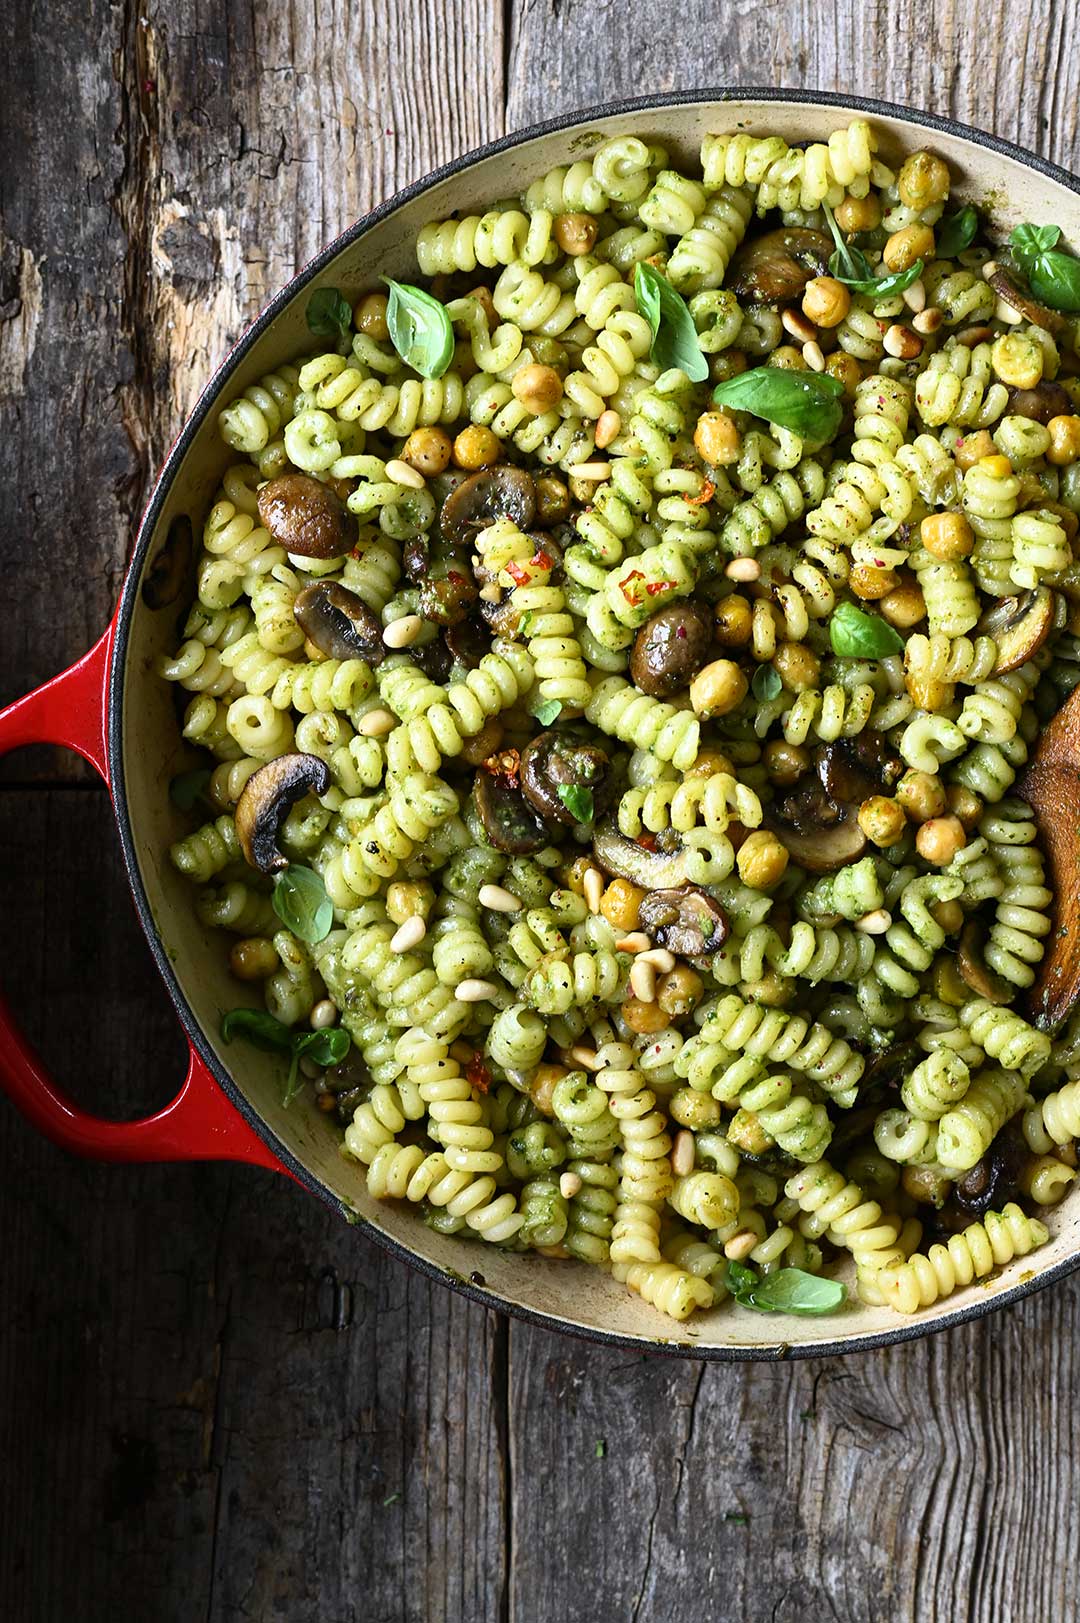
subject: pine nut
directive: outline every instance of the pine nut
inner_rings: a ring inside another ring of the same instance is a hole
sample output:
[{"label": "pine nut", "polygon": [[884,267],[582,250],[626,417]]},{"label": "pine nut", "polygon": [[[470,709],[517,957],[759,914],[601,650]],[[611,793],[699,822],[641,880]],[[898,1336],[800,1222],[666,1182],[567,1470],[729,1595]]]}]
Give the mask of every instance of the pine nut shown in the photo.
[{"label": "pine nut", "polygon": [[988,281],[997,273],[999,266],[996,260],[990,259],[983,265],[981,273],[984,279]]},{"label": "pine nut", "polygon": [[459,1001],[467,1003],[476,1003],[497,996],[498,988],[494,982],[481,979],[472,978],[461,981],[455,991],[455,996]]},{"label": "pine nut", "polygon": [[880,908],[866,914],[856,921],[855,928],[870,935],[883,935],[891,926],[893,921],[891,915],[887,910]]},{"label": "pine nut", "polygon": [[584,897],[590,912],[596,915],[599,911],[605,888],[605,882],[603,874],[598,869],[591,867],[586,870],[582,880]]},{"label": "pine nut", "polygon": [[478,899],[481,906],[497,912],[510,913],[521,910],[522,904],[519,899],[507,890],[495,884],[488,883],[480,888]]},{"label": "pine nut", "polygon": [[676,960],[674,954],[666,949],[655,947],[640,953],[637,962],[651,965],[659,974],[669,974],[675,967]]},{"label": "pine nut", "polygon": [[577,1174],[572,1172],[565,1172],[560,1175],[559,1184],[560,1192],[565,1199],[572,1199],[580,1190],[583,1186],[582,1178]]},{"label": "pine nut", "polygon": [[569,1057],[573,1062],[587,1070],[597,1071],[601,1068],[596,1051],[580,1046],[575,1046],[569,1049]]},{"label": "pine nut", "polygon": [[375,737],[387,735],[397,727],[398,719],[390,710],[381,708],[370,711],[361,719],[356,729],[361,736]]},{"label": "pine nut", "polygon": [[995,318],[1009,325],[1017,325],[1024,320],[1023,314],[1002,298],[997,298],[993,313]]},{"label": "pine nut", "polygon": [[615,439],[621,430],[622,424],[620,414],[611,408],[603,411],[597,421],[595,431],[595,443],[598,449],[604,449]]},{"label": "pine nut", "polygon": [[651,938],[644,932],[639,931],[630,933],[615,942],[615,950],[633,954],[648,951],[652,945]]},{"label": "pine nut", "polygon": [[417,914],[403,922],[390,941],[390,950],[399,954],[408,951],[419,944],[426,937],[427,929],[425,920]]},{"label": "pine nut", "polygon": [[910,287],[904,290],[903,299],[908,308],[917,313],[923,311],[926,305],[926,290],[921,278],[912,283]]},{"label": "pine nut", "polygon": [[737,1231],[724,1245],[724,1255],[730,1260],[744,1260],[753,1250],[758,1243],[758,1237],[751,1229]]},{"label": "pine nut", "polygon": [[912,359],[921,354],[923,347],[922,339],[909,329],[898,324],[892,324],[883,337],[883,346],[887,354],[896,358]]},{"label": "pine nut", "polygon": [[676,1176],[685,1177],[693,1170],[695,1162],[695,1145],[692,1133],[684,1129],[676,1134],[671,1159],[672,1169]]},{"label": "pine nut", "polygon": [[754,582],[761,578],[761,566],[754,558],[735,558],[725,566],[724,573],[727,578],[742,582]]},{"label": "pine nut", "polygon": [[584,462],[573,466],[570,470],[570,476],[588,482],[601,481],[609,478],[611,473],[611,466],[609,462]]},{"label": "pine nut", "polygon": [[656,998],[656,973],[652,965],[635,960],[630,972],[630,984],[633,994],[642,1002],[654,1002]]},{"label": "pine nut", "polygon": [[913,318],[912,327],[921,334],[928,335],[938,330],[942,322],[942,311],[937,307],[930,306],[919,313]]},{"label": "pine nut", "polygon": [[410,614],[393,621],[384,628],[382,640],[387,647],[394,649],[404,648],[415,642],[423,627],[424,622],[420,616]]},{"label": "pine nut", "polygon": [[315,1004],[310,1015],[310,1025],[313,1030],[321,1030],[331,1027],[337,1019],[338,1011],[336,1004],[331,999],[323,999]]},{"label": "pine nut", "polygon": [[783,312],[781,319],[783,327],[793,337],[801,343],[805,343],[815,340],[817,336],[817,329],[804,315],[792,309],[788,309]]},{"label": "pine nut", "polygon": [[425,481],[421,473],[400,458],[395,458],[387,462],[385,466],[386,476],[395,483],[410,488],[419,490],[425,488]]},{"label": "pine nut", "polygon": [[810,369],[816,372],[823,372],[825,367],[825,358],[819,343],[815,339],[804,344],[802,351],[803,357]]},{"label": "pine nut", "polygon": [[478,596],[481,600],[497,604],[501,602],[502,598],[502,588],[495,582],[491,582],[480,589]]}]

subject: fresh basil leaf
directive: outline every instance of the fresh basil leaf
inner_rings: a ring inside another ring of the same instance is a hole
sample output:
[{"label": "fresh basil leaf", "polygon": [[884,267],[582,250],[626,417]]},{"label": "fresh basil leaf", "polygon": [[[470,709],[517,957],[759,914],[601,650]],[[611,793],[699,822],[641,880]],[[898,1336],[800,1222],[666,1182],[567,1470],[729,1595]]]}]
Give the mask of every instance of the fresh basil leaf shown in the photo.
[{"label": "fresh basil leaf", "polygon": [[712,398],[717,404],[748,412],[807,438],[823,443],[833,438],[840,427],[843,412],[838,398],[843,392],[843,384],[829,374],[764,366],[744,372],[717,385]]},{"label": "fresh basil leaf", "polygon": [[771,664],[758,665],[751,682],[751,690],[754,697],[761,702],[767,702],[775,699],[780,693],[783,685],[780,675]]},{"label": "fresh basil leaf", "polygon": [[829,622],[830,643],[833,651],[838,657],[876,660],[901,652],[905,644],[895,629],[879,616],[863,611],[850,602],[843,602],[834,611]]},{"label": "fresh basil leaf", "polygon": [[293,1053],[298,1057],[305,1055],[323,1068],[340,1063],[345,1057],[351,1046],[351,1035],[341,1026],[294,1034],[291,1043]]},{"label": "fresh basil leaf", "polygon": [[846,283],[870,280],[873,274],[868,261],[859,249],[848,244],[837,226],[831,208],[824,202],[823,207],[828,225],[835,244],[835,251],[829,261],[829,271],[836,279]]},{"label": "fresh basil leaf", "polygon": [[553,699],[537,702],[531,713],[545,727],[550,726],[560,715],[562,707],[561,701]]},{"label": "fresh basil leaf", "polygon": [[321,288],[313,292],[307,303],[306,312],[307,325],[314,336],[338,340],[349,332],[352,322],[352,307],[338,288]]},{"label": "fresh basil leaf", "polygon": [[272,895],[272,904],[277,915],[289,930],[302,940],[310,944],[319,943],[329,933],[333,922],[333,906],[325,890],[322,880],[312,869],[291,863],[276,879]]},{"label": "fresh basil leaf", "polygon": [[1052,309],[1071,313],[1080,311],[1080,259],[1061,251],[1046,251],[1031,261],[1026,266],[1028,283],[1034,296]]},{"label": "fresh basil leaf", "polygon": [[587,825],[592,823],[595,813],[593,793],[591,789],[578,785],[559,784],[557,795],[578,822]]},{"label": "fresh basil leaf", "polygon": [[1009,241],[1021,261],[1026,261],[1055,248],[1061,234],[1060,228],[1054,225],[1041,226],[1025,223],[1012,230]]},{"label": "fresh basil leaf", "polygon": [[918,259],[906,270],[879,277],[875,277],[871,274],[868,280],[847,281],[845,285],[849,286],[855,291],[878,300],[883,300],[903,292],[920,277],[924,269],[923,259]]},{"label": "fresh basil leaf", "polygon": [[818,1276],[794,1267],[787,1267],[766,1275],[751,1288],[737,1296],[740,1304],[762,1311],[772,1311],[804,1316],[817,1316],[833,1312],[846,1301],[847,1291],[843,1282]]},{"label": "fresh basil leaf", "polygon": [[190,811],[198,800],[202,799],[213,773],[208,769],[195,769],[175,776],[169,783],[169,797],[173,805],[183,811]]},{"label": "fresh basil leaf", "polygon": [[240,1037],[258,1047],[273,1051],[291,1049],[292,1035],[288,1027],[266,1012],[244,1007],[239,1007],[229,1011],[223,1016],[221,1028],[223,1038],[228,1043],[236,1037]]},{"label": "fresh basil leaf", "polygon": [[737,1260],[727,1262],[723,1281],[729,1292],[738,1300],[742,1300],[747,1293],[758,1285],[760,1277],[755,1269]]},{"label": "fresh basil leaf", "polygon": [[634,293],[639,312],[648,321],[652,335],[650,358],[663,369],[680,368],[692,382],[704,382],[708,376],[708,362],[700,347],[695,326],[685,302],[666,279],[652,266],[640,260],[635,266]]},{"label": "fresh basil leaf", "polygon": [[936,232],[936,254],[938,258],[952,258],[970,246],[977,232],[979,223],[978,213],[974,206],[968,205],[941,222]]},{"label": "fresh basil leaf", "polygon": [[383,278],[391,290],[386,316],[391,342],[404,362],[425,378],[434,379],[445,373],[453,357],[454,339],[452,323],[444,306],[432,295],[414,286]]}]

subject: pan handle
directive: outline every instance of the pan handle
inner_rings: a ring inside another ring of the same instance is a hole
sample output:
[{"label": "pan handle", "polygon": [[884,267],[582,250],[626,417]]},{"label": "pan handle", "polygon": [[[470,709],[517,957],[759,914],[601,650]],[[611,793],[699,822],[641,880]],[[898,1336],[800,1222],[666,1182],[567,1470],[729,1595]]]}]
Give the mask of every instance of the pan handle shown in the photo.
[{"label": "pan handle", "polygon": [[[122,1162],[222,1159],[240,1161],[281,1171],[287,1170],[221,1090],[213,1075],[192,1046],[185,1080],[175,1098],[157,1114],[131,1122],[112,1122],[81,1110],[56,1086],[17,1023],[7,1002],[0,994],[0,1085],[30,1122],[57,1145],[78,1155]],[[0,755],[30,743],[54,743],[71,749],[88,761],[109,785],[107,734],[108,681],[115,621],[87,654],[70,668],[0,712]]]}]

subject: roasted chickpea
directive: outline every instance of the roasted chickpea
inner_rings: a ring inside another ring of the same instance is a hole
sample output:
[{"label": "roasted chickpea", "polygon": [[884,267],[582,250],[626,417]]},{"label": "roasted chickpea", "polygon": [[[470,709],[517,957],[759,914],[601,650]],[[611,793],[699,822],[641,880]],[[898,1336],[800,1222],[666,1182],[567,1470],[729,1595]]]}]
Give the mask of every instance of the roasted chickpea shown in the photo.
[{"label": "roasted chickpea", "polygon": [[1007,456],[996,452],[979,458],[979,465],[987,475],[996,478],[1006,478],[1012,474],[1013,470],[1011,462]]},{"label": "roasted chickpea", "polygon": [[453,459],[456,466],[467,471],[476,471],[497,462],[501,453],[500,443],[496,436],[489,428],[478,425],[471,425],[458,434],[453,445]]},{"label": "roasted chickpea", "polygon": [[994,454],[995,448],[993,440],[988,430],[983,429],[963,436],[956,443],[953,450],[953,458],[957,466],[962,472],[973,466],[982,459]]},{"label": "roasted chickpea", "polygon": [[1072,415],[1059,415],[1052,418],[1047,425],[1050,436],[1050,444],[1046,452],[1046,460],[1056,466],[1065,466],[1080,458],[1080,416]]},{"label": "roasted chickpea", "polygon": [[903,582],[879,601],[880,612],[889,623],[898,629],[905,630],[917,624],[925,617],[926,609],[921,589],[915,582]]},{"label": "roasted chickpea", "polygon": [[646,896],[645,890],[622,878],[618,878],[611,881],[605,888],[600,905],[600,913],[616,928],[625,932],[635,931],[638,927],[640,907]]},{"label": "roasted chickpea", "polygon": [[909,269],[920,258],[925,260],[933,257],[935,245],[932,228],[922,224],[915,224],[904,228],[892,234],[888,239],[883,250],[883,260],[889,272],[895,273]]},{"label": "roasted chickpea", "polygon": [[906,207],[920,211],[948,198],[950,186],[949,169],[943,160],[927,151],[921,150],[909,155],[902,165],[897,178],[897,187],[901,201]]},{"label": "roasted chickpea", "polygon": [[684,774],[685,779],[706,778],[722,772],[735,777],[735,769],[729,758],[719,748],[707,747],[700,750],[694,763]]},{"label": "roasted chickpea", "polygon": [[912,769],[905,773],[895,790],[895,797],[910,820],[919,823],[940,817],[946,806],[944,786],[938,775]]},{"label": "roasted chickpea", "polygon": [[678,964],[658,981],[657,1001],[662,1009],[673,1018],[679,1018],[688,1014],[695,1008],[703,995],[704,985],[702,977],[687,964]]},{"label": "roasted chickpea", "polygon": [[764,748],[762,758],[771,781],[781,787],[791,786],[811,768],[812,760],[810,752],[800,745],[793,745],[780,738],[769,742]]},{"label": "roasted chickpea", "polygon": [[934,557],[943,561],[955,561],[968,557],[974,546],[974,535],[970,524],[964,514],[954,511],[932,513],[923,519],[920,528],[920,539],[925,549]]},{"label": "roasted chickpea", "polygon": [[755,1114],[748,1109],[740,1108],[728,1123],[725,1135],[729,1142],[745,1153],[751,1155],[761,1155],[766,1153],[773,1142]]},{"label": "roasted chickpea", "polygon": [[798,694],[816,686],[820,678],[820,660],[805,643],[786,641],[780,644],[771,662],[787,688]]},{"label": "roasted chickpea", "polygon": [[570,510],[570,497],[567,483],[556,476],[545,474],[535,480],[536,523],[546,530],[563,522],[568,518]]},{"label": "roasted chickpea", "polygon": [[963,926],[965,915],[960,902],[955,900],[933,902],[929,910],[940,927],[950,934],[958,932]]},{"label": "roasted chickpea", "polygon": [[514,375],[511,386],[514,396],[532,415],[538,416],[553,409],[563,397],[563,382],[558,372],[550,366],[533,363],[520,368]]},{"label": "roasted chickpea", "polygon": [[905,676],[905,683],[908,693],[916,707],[931,714],[941,712],[952,702],[955,691],[953,684],[942,681],[935,677],[918,670],[908,670]]},{"label": "roasted chickpea", "polygon": [[853,594],[865,601],[877,601],[885,597],[900,584],[900,578],[895,570],[882,568],[869,564],[859,563],[852,568],[848,583]]},{"label": "roasted chickpea", "polygon": [[779,369],[800,370],[808,370],[808,364],[801,349],[789,344],[779,345],[769,356],[765,364]]},{"label": "roasted chickpea", "polygon": [[825,373],[837,379],[843,386],[845,395],[849,400],[854,398],[856,389],[863,376],[858,361],[852,356],[841,349],[825,357]]},{"label": "roasted chickpea", "polygon": [[749,601],[740,594],[733,594],[717,602],[715,614],[717,641],[724,647],[741,647],[749,641],[752,627],[752,610]]},{"label": "roasted chickpea", "polygon": [[732,348],[713,355],[709,361],[709,376],[713,383],[723,382],[748,370],[750,363],[744,351]]},{"label": "roasted chickpea", "polygon": [[950,785],[946,791],[946,805],[949,813],[958,818],[965,830],[970,830],[976,826],[983,813],[983,803],[979,796],[972,791],[960,785]]},{"label": "roasted chickpea", "polygon": [[878,196],[870,192],[866,197],[857,198],[847,194],[833,212],[840,230],[851,235],[876,230],[881,223],[881,205]]},{"label": "roasted chickpea", "polygon": [[1034,389],[1042,379],[1044,366],[1044,355],[1041,345],[1028,335],[1016,332],[1001,335],[994,343],[991,350],[991,365],[1002,382],[1019,389]]},{"label": "roasted chickpea", "polygon": [[737,664],[722,658],[707,665],[694,677],[689,689],[692,708],[697,715],[708,718],[729,713],[741,703],[748,691],[747,679]]},{"label": "roasted chickpea", "polygon": [[732,418],[726,412],[709,410],[699,417],[694,431],[693,442],[699,454],[706,463],[715,466],[723,466],[735,463],[741,452],[742,438]]},{"label": "roasted chickpea", "polygon": [[667,1028],[671,1022],[671,1018],[660,1006],[658,1002],[646,1002],[632,995],[625,999],[622,1008],[623,1017],[627,1026],[635,1033],[641,1035],[651,1035]]},{"label": "roasted chickpea", "polygon": [[851,304],[851,293],[842,283],[830,276],[818,276],[807,282],[802,301],[802,309],[805,316],[819,327],[832,328],[842,322],[849,312]]},{"label": "roasted chickpea", "polygon": [[759,890],[766,890],[778,883],[788,866],[789,854],[786,848],[776,836],[769,831],[759,830],[748,835],[738,851],[737,866],[740,877],[746,885]]},{"label": "roasted chickpea", "polygon": [[230,970],[234,977],[242,981],[253,981],[266,979],[278,969],[280,960],[271,940],[263,937],[250,937],[239,940],[233,944],[229,956]]},{"label": "roasted chickpea", "polygon": [[694,1131],[707,1131],[719,1126],[722,1116],[720,1104],[709,1095],[688,1087],[682,1087],[670,1097],[668,1109],[672,1119],[680,1125]]},{"label": "roasted chickpea", "polygon": [[859,826],[870,841],[882,848],[887,848],[897,842],[904,833],[907,823],[903,808],[895,800],[880,795],[870,797],[861,803],[858,814]]},{"label": "roasted chickpea", "polygon": [[570,889],[575,895],[583,896],[585,887],[584,882],[586,873],[596,866],[589,855],[581,855],[562,871],[561,877],[566,888]]},{"label": "roasted chickpea", "polygon": [[435,892],[431,885],[423,882],[395,881],[388,886],[386,897],[386,910],[388,918],[399,926],[413,917],[427,918],[435,902]]},{"label": "roasted chickpea", "polygon": [[448,466],[453,448],[453,441],[445,429],[438,427],[417,428],[409,435],[401,452],[401,459],[426,477],[430,477],[442,473]]},{"label": "roasted chickpea", "polygon": [[387,322],[388,295],[378,292],[374,292],[367,295],[358,302],[354,309],[353,317],[356,330],[374,341],[385,341],[390,337]]},{"label": "roasted chickpea", "polygon": [[967,837],[964,829],[958,818],[952,815],[930,819],[922,824],[916,833],[916,847],[920,856],[926,861],[939,866],[947,865],[956,853],[966,845]]},{"label": "roasted chickpea", "polygon": [[529,1086],[529,1094],[533,1104],[543,1115],[550,1117],[554,1116],[553,1095],[554,1089],[559,1082],[570,1073],[566,1067],[553,1063],[543,1062],[537,1066]]},{"label": "roasted chickpea", "polygon": [[595,244],[598,233],[598,221],[592,214],[578,212],[555,215],[553,226],[553,234],[560,248],[569,256],[578,256],[589,253]]}]

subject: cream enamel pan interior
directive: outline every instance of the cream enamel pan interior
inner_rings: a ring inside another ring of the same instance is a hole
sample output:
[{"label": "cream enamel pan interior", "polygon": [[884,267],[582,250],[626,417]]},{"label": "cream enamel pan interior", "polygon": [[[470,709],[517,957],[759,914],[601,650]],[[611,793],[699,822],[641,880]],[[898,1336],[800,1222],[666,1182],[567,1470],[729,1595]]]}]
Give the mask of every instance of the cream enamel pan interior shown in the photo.
[{"label": "cream enamel pan interior", "polygon": [[190,1033],[228,1093],[301,1181],[398,1253],[492,1305],[538,1318],[553,1328],[631,1345],[722,1358],[795,1356],[865,1348],[937,1329],[1021,1296],[1080,1265],[1080,1196],[1074,1195],[1050,1215],[1051,1241],[1044,1249],[911,1320],[855,1303],[830,1318],[789,1318],[721,1307],[681,1325],[668,1320],[601,1273],[580,1264],[523,1257],[433,1233],[412,1210],[375,1202],[367,1195],[362,1170],[340,1157],[337,1136],[307,1099],[281,1109],[277,1074],[269,1056],[238,1043],[225,1048],[218,1035],[221,1012],[238,1001],[219,938],[212,939],[195,918],[189,888],[167,861],[168,844],[186,830],[168,801],[168,779],[191,760],[179,736],[171,689],[150,671],[154,655],[175,645],[179,604],[152,612],[141,599],[140,581],[179,515],[190,515],[197,535],[228,457],[216,429],[217,410],[251,381],[311,348],[303,311],[313,287],[340,286],[352,299],[386,273],[409,280],[417,275],[410,247],[423,223],[459,211],[468,213],[514,193],[554,165],[590,155],[602,140],[619,131],[662,141],[679,163],[695,165],[701,138],[706,132],[778,132],[790,142],[821,140],[856,115],[871,118],[887,162],[925,144],[949,161],[956,196],[982,204],[1004,231],[1023,220],[1058,223],[1072,246],[1080,246],[1080,197],[1075,179],[993,139],[895,107],[786,92],[710,91],[612,107],[510,138],[419,183],[340,238],[276,299],[216,374],[172,452],[147,512],[120,611],[110,710],[111,748],[118,813],[132,882],[158,961]]}]

